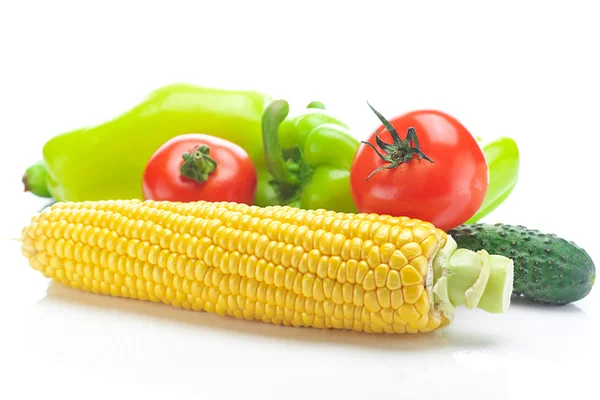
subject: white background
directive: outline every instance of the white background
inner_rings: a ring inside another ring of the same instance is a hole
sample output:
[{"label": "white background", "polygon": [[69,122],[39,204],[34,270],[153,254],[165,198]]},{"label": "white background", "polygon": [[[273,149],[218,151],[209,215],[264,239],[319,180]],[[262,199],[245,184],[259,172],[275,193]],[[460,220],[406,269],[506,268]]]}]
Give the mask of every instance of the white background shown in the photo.
[{"label": "white background", "polygon": [[598,155],[600,74],[598,13],[593,1],[446,2],[319,1],[279,2],[246,1],[144,2],[66,2],[56,1],[2,1],[0,10],[0,164],[2,217],[0,225],[1,276],[0,293],[0,398],[138,398],[205,399],[372,398],[380,394],[397,398],[568,398],[595,393],[600,307],[597,289],[580,302],[559,308],[514,303],[508,313],[499,316],[460,309],[454,324],[441,334],[395,337],[277,327],[176,310],[164,306],[84,294],[53,285],[27,266],[13,237],[44,202],[20,191],[22,170],[40,157],[42,143],[58,133],[107,120],[130,108],[156,87],[175,82],[262,90],[300,107],[317,98],[352,126],[357,137],[364,138],[379,124],[365,103],[368,99],[386,116],[420,108],[436,108],[454,115],[475,134],[489,139],[507,134],[517,139],[522,155],[521,179],[512,196],[485,221],[521,224],[562,235],[584,247],[597,262],[600,258],[598,243]]}]

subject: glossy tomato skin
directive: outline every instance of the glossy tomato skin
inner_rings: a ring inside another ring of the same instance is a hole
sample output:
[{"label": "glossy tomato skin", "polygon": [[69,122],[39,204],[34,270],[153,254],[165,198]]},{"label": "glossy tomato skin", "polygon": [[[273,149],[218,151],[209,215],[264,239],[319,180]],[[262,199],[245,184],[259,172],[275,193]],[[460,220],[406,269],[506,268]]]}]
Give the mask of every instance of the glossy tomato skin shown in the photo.
[{"label": "glossy tomato skin", "polygon": [[[476,139],[458,120],[442,112],[433,110],[417,110],[388,120],[404,141],[408,128],[413,127],[416,131],[420,148],[434,163],[422,159],[418,160],[416,156],[409,162],[400,165],[394,169],[385,169],[375,174],[366,182],[367,176],[378,167],[387,164],[367,145],[361,145],[354,159],[351,172],[351,182],[353,197],[359,212],[385,214],[396,216],[406,216],[430,222],[440,229],[449,230],[467,221],[479,208],[483,202],[488,186],[488,168],[484,154]],[[393,142],[388,131],[381,126],[378,130],[380,138],[387,143]],[[377,148],[374,131],[367,140]]]},{"label": "glossy tomato skin", "polygon": [[[144,199],[190,202],[202,200],[213,202],[218,202],[222,201],[253,204],[255,198],[257,179],[256,169],[248,154],[239,146],[227,140],[203,134],[185,134],[173,138],[161,146],[153,155],[149,161],[144,172],[142,187]],[[199,145],[207,145],[210,149],[210,155],[217,163],[217,167],[208,177],[206,182],[200,183],[181,175],[180,168],[183,162],[182,154],[193,152]]]}]

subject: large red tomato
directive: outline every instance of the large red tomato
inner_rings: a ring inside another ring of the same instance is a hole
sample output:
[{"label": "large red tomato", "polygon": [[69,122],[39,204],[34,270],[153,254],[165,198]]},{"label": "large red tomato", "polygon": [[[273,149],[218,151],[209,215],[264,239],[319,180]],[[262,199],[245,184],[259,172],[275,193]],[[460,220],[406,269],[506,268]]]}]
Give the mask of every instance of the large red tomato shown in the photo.
[{"label": "large red tomato", "polygon": [[257,174],[253,163],[246,151],[236,144],[224,139],[202,134],[187,134],[174,137],[165,143],[153,154],[146,167],[143,178],[143,194],[145,199],[190,202],[202,200],[214,202],[225,201],[249,204],[253,204],[255,198],[257,179]]},{"label": "large red tomato", "polygon": [[475,137],[456,119],[442,112],[433,110],[423,110],[406,113],[388,121],[372,107],[382,124],[357,151],[351,170],[351,182],[353,197],[359,212],[406,216],[430,222],[440,229],[449,230],[467,221],[480,208],[488,188],[488,168],[484,154]]}]

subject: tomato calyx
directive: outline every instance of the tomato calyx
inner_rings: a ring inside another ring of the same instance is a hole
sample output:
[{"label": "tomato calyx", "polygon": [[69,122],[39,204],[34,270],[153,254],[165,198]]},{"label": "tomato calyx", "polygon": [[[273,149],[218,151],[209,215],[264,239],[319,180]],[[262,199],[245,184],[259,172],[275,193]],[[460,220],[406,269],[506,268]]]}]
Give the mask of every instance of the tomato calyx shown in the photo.
[{"label": "tomato calyx", "polygon": [[198,145],[191,151],[182,155],[184,161],[180,168],[181,175],[185,177],[193,180],[201,184],[207,182],[209,175],[217,168],[217,163],[214,159],[210,157],[210,147],[206,145]]},{"label": "tomato calyx", "polygon": [[434,164],[434,161],[423,153],[419,146],[417,134],[413,127],[408,128],[406,139],[402,140],[396,130],[386,118],[384,117],[367,102],[368,105],[391,135],[393,143],[387,143],[380,139],[378,129],[375,133],[375,140],[381,152],[372,144],[366,141],[360,142],[373,148],[379,157],[388,163],[377,168],[369,174],[365,181],[367,181],[376,173],[384,169],[393,169],[404,163],[411,161],[416,154],[419,160],[422,158]]}]

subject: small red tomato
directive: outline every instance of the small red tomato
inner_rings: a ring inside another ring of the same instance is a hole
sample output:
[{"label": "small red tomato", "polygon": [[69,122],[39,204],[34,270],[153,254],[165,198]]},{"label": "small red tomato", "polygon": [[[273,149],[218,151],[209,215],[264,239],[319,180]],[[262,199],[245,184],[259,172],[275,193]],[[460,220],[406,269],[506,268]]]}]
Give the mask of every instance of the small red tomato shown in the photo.
[{"label": "small red tomato", "polygon": [[186,134],[172,138],[160,147],[151,157],[144,172],[143,181],[143,194],[145,199],[164,201],[192,202],[201,200],[213,202],[225,201],[229,202],[244,203],[250,205],[254,203],[257,181],[257,175],[255,167],[249,155],[238,145],[224,139],[203,134]]},{"label": "small red tomato", "polygon": [[456,119],[442,112],[433,110],[423,110],[406,113],[388,121],[371,107],[382,124],[357,151],[351,170],[352,193],[359,212],[406,216],[430,222],[440,229],[449,230],[465,222],[476,213],[483,202],[488,186],[488,167],[484,154],[475,137]]}]

